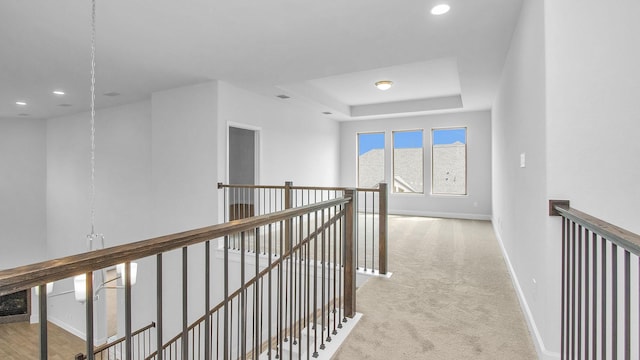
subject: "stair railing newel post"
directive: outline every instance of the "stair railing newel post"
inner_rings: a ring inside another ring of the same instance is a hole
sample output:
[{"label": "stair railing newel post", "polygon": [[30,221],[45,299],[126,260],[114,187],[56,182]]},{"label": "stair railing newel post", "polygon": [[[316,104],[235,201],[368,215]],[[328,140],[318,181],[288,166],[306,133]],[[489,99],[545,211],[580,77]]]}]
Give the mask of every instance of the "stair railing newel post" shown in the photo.
[{"label": "stair railing newel post", "polygon": [[[293,198],[292,194],[293,190],[292,189],[293,183],[294,182],[290,181],[285,182],[284,197],[284,202],[285,210],[293,208]],[[292,238],[293,227],[293,223],[291,219],[285,221],[285,248],[283,253],[287,253],[290,249],[290,246]]]},{"label": "stair railing newel post", "polygon": [[380,183],[379,186],[379,257],[379,272],[381,275],[387,273],[388,257],[388,249],[387,245],[388,241],[388,192],[388,185],[385,183]]},{"label": "stair railing newel post", "polygon": [[357,214],[354,207],[357,202],[357,192],[353,189],[345,189],[345,197],[351,199],[345,204],[344,248],[344,305],[345,317],[354,318],[356,311],[356,269],[357,263],[355,251],[356,229],[354,225],[355,223]]}]

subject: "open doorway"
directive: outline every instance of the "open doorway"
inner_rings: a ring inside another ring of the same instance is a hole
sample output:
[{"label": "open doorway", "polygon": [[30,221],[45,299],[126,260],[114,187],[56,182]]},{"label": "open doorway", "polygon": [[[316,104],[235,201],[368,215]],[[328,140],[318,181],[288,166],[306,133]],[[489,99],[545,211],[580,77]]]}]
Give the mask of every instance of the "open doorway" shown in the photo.
[{"label": "open doorway", "polygon": [[[229,184],[240,185],[255,185],[257,181],[258,167],[259,131],[256,129],[251,129],[238,126],[229,126],[228,137],[228,178]],[[252,216],[255,214],[254,210],[257,205],[253,190],[247,189],[243,189],[229,193],[229,220],[233,220]]]}]

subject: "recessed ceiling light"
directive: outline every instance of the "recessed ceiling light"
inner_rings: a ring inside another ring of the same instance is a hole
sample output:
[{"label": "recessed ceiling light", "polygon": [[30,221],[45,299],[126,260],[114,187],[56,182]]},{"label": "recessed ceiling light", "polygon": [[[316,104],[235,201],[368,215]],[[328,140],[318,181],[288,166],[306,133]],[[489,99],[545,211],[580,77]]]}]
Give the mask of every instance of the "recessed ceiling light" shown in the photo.
[{"label": "recessed ceiling light", "polygon": [[22,101],[16,101],[15,104],[21,106],[26,106],[27,104],[26,102]]},{"label": "recessed ceiling light", "polygon": [[442,15],[450,11],[450,6],[446,4],[440,4],[435,6],[434,6],[431,11],[431,14],[436,15]]},{"label": "recessed ceiling light", "polygon": [[62,104],[58,104],[59,107],[71,107],[72,105],[73,104],[63,103]]},{"label": "recessed ceiling light", "polygon": [[281,99],[288,99],[291,97],[283,94],[275,96]]},{"label": "recessed ceiling light", "polygon": [[61,90],[54,90],[52,93],[56,95],[65,95],[65,92]]},{"label": "recessed ceiling light", "polygon": [[329,115],[333,114],[332,113],[328,111],[324,111],[326,112],[322,112],[322,114]]},{"label": "recessed ceiling light", "polygon": [[121,94],[117,92],[106,92],[108,93],[104,93],[103,95],[111,97],[119,96]]},{"label": "recessed ceiling light", "polygon": [[381,91],[387,90],[392,86],[393,82],[388,80],[382,80],[384,81],[379,81],[375,83],[375,85],[379,90],[383,90]]}]

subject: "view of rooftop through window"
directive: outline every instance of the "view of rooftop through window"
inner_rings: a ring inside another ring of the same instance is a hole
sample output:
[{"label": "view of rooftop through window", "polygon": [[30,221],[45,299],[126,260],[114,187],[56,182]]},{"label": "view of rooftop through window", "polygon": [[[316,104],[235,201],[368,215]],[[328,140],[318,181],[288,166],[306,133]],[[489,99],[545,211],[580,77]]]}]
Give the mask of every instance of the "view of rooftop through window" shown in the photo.
[{"label": "view of rooftop through window", "polygon": [[398,193],[424,193],[424,176],[423,165],[424,161],[423,148],[423,130],[414,130],[412,131],[393,131],[393,192]]},{"label": "view of rooftop through window", "polygon": [[432,129],[432,194],[466,195],[467,191],[466,186],[466,154],[467,132],[467,128],[451,128],[447,129]]},{"label": "view of rooftop through window", "polygon": [[358,187],[367,188],[374,188],[380,183],[384,181],[384,158],[385,134],[382,132],[378,133],[362,133],[358,134]]}]

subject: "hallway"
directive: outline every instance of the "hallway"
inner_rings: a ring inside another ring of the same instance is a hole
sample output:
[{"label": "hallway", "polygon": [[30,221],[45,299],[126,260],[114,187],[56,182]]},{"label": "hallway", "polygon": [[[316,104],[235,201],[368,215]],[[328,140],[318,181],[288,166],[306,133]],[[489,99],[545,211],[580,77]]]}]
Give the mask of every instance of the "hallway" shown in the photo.
[{"label": "hallway", "polygon": [[394,275],[390,278],[372,278],[357,291],[357,311],[364,315],[335,357],[342,360],[353,359],[536,359],[536,354],[504,260],[490,222],[486,221],[389,216],[389,269]]}]

